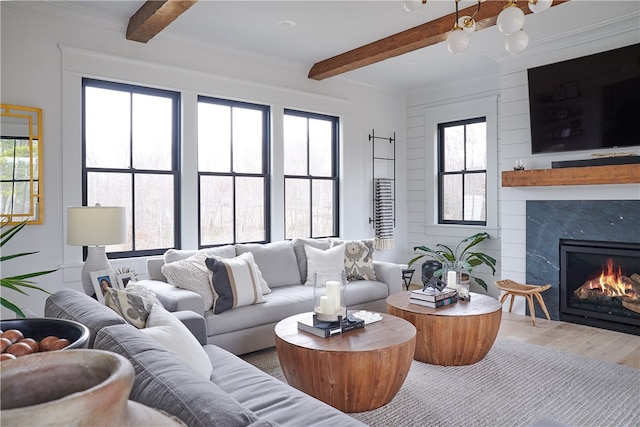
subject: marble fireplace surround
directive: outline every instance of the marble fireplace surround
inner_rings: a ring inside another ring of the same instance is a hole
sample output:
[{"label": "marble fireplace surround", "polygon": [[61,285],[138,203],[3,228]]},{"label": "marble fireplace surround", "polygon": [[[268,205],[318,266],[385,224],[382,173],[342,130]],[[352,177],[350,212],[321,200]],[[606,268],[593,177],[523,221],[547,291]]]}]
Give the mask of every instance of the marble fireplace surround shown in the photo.
[{"label": "marble fireplace surround", "polygon": [[[572,239],[640,243],[640,200],[528,200],[526,204],[526,282],[532,284],[551,284],[551,288],[542,294],[552,320],[559,320],[559,238]],[[536,316],[544,317],[542,311],[536,305]]]}]

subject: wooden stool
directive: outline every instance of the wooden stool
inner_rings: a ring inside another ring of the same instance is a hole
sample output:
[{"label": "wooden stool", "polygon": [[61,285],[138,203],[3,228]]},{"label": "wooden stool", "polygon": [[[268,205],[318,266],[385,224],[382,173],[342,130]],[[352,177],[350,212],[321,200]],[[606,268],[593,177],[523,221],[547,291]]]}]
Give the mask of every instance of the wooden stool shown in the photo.
[{"label": "wooden stool", "polygon": [[515,296],[524,296],[527,300],[533,325],[535,328],[535,312],[532,294],[536,298],[544,313],[547,319],[551,320],[548,311],[540,293],[552,287],[549,284],[541,286],[522,284],[521,284],[508,279],[504,280],[496,281],[496,287],[506,292],[501,296],[500,301],[502,303],[506,300],[507,296],[511,295],[511,299],[510,303],[509,312],[511,312]]}]

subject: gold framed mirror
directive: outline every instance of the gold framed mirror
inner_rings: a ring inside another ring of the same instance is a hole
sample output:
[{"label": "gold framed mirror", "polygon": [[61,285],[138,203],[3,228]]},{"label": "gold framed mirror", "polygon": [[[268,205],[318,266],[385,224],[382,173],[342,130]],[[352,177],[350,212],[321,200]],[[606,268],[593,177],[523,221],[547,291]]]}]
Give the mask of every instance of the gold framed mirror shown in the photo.
[{"label": "gold framed mirror", "polygon": [[16,224],[25,221],[29,224],[39,224],[43,223],[42,170],[42,109],[39,108],[0,104],[0,198],[2,223]]}]

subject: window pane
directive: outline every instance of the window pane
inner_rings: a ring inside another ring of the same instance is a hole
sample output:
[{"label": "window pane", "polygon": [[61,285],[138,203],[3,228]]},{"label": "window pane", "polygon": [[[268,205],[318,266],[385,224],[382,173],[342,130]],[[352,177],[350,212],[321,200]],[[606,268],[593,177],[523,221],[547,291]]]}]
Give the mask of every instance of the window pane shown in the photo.
[{"label": "window pane", "polygon": [[87,175],[87,206],[93,206],[97,203],[103,206],[122,206],[126,207],[127,215],[127,242],[117,245],[110,245],[106,247],[106,252],[127,251],[133,250],[131,215],[132,185],[132,179],[130,174],[123,173],[89,172]]},{"label": "window pane", "polygon": [[466,146],[467,154],[466,158],[467,164],[466,170],[485,170],[487,157],[486,146],[487,148],[486,139],[486,122],[480,122],[467,125],[467,148]]},{"label": "window pane", "polygon": [[284,115],[284,173],[287,175],[307,175],[307,118],[290,115]]},{"label": "window pane", "polygon": [[149,95],[133,94],[133,126],[132,130],[133,142],[133,166],[137,169],[171,170],[172,166],[172,119],[173,111],[172,100],[167,98]]},{"label": "window pane", "polygon": [[486,173],[474,173],[472,174],[466,174],[465,178],[464,213],[464,220],[469,221],[485,221],[486,203]]},{"label": "window pane", "polygon": [[330,177],[332,174],[332,160],[333,156],[332,141],[332,123],[324,120],[309,119],[309,148],[310,152],[309,159],[309,173],[314,176],[321,176]]},{"label": "window pane", "polygon": [[201,245],[214,245],[234,242],[233,205],[233,180],[231,177],[209,176],[200,176],[200,233]]},{"label": "window pane", "polygon": [[264,241],[266,238],[265,228],[264,181],[263,177],[257,178],[237,177],[236,182],[236,242],[247,242]]},{"label": "window pane", "polygon": [[129,167],[130,163],[130,96],[127,92],[91,87],[85,87],[85,131],[86,167],[119,168]]},{"label": "window pane", "polygon": [[262,173],[263,132],[262,112],[257,110],[238,108],[233,108],[233,161],[234,167],[233,171],[237,173]]},{"label": "window pane", "polygon": [[462,217],[462,175],[443,175],[442,202],[443,203],[442,210],[442,219],[447,220],[460,220]]},{"label": "window pane", "polygon": [[142,250],[158,248],[171,248],[175,246],[174,225],[174,208],[173,181],[173,175],[137,174],[135,178],[135,228],[136,232],[135,239],[135,250]]},{"label": "window pane", "polygon": [[312,233],[312,237],[325,237],[334,235],[334,225],[333,221],[334,217],[333,205],[334,197],[334,186],[333,181],[327,180],[312,180],[313,207],[312,218],[313,222]]},{"label": "window pane", "polygon": [[198,165],[199,171],[214,172],[231,172],[231,107],[213,104],[203,102],[198,102]]},{"label": "window pane", "polygon": [[285,226],[286,226],[285,235],[285,239],[292,239],[298,237],[306,237],[310,236],[310,217],[310,188],[309,181],[305,179],[285,179],[285,213],[286,217]]},{"label": "window pane", "polygon": [[459,126],[454,126],[446,127],[444,131],[444,172],[459,171],[464,168],[464,125]]}]

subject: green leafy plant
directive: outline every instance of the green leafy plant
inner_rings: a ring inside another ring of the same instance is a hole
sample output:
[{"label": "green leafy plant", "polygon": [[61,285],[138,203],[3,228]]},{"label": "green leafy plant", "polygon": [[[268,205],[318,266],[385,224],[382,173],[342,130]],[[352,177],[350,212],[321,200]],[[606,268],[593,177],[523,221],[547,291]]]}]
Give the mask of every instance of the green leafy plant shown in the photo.
[{"label": "green leafy plant", "polygon": [[[475,267],[485,265],[489,267],[494,275],[496,271],[495,267],[496,261],[493,257],[481,252],[470,251],[470,249],[485,240],[490,239],[490,235],[485,232],[475,234],[460,241],[453,251],[449,246],[441,244],[437,244],[435,250],[426,246],[419,246],[413,247],[414,251],[420,251],[425,253],[420,254],[409,261],[408,265],[410,266],[425,256],[430,257],[444,264],[446,262],[458,262],[463,270],[467,272],[472,279],[487,291],[487,285],[485,281],[471,274]],[[440,277],[443,273],[443,268],[434,273],[435,277]]]},{"label": "green leafy plant", "polygon": [[[32,289],[48,293],[45,289],[37,286],[33,282],[28,279],[57,271],[57,269],[52,270],[42,271],[8,277],[0,277],[0,288],[4,289],[10,289],[24,295],[28,295],[23,289]],[[2,224],[2,231],[0,237],[0,249],[10,240],[26,225],[26,221],[8,228],[6,222]],[[19,307],[2,296],[0,296],[0,304],[13,312],[19,317],[25,317],[25,315]],[[9,255],[4,255],[0,256],[0,263],[4,264],[7,261],[16,258],[31,255],[39,252],[28,252]]]}]

